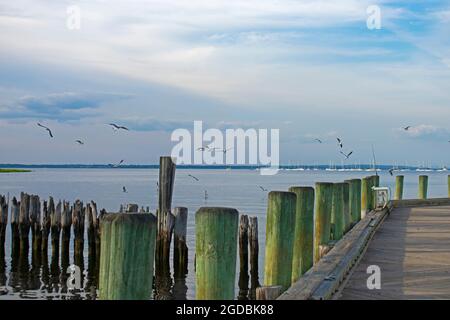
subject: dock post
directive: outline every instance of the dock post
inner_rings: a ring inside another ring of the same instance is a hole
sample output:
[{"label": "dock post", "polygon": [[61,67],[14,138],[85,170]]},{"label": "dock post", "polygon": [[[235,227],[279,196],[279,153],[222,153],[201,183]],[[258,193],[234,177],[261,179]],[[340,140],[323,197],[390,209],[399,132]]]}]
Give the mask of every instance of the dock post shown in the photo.
[{"label": "dock post", "polygon": [[83,260],[84,242],[85,220],[85,209],[83,206],[83,202],[76,200],[73,206],[72,219],[73,230],[74,234],[74,264],[81,268],[84,263]]},{"label": "dock post", "polygon": [[259,255],[259,251],[258,228],[258,221],[257,217],[250,217],[249,222],[249,233],[250,255],[250,291],[249,298],[252,300],[256,299],[256,288],[260,287],[259,278],[259,260],[258,262]]},{"label": "dock post", "polygon": [[172,235],[174,224],[174,218],[171,212],[172,199],[175,177],[176,166],[171,157],[169,156],[160,157],[159,180],[159,198],[157,214],[157,227],[158,225],[156,248],[156,265],[157,273],[163,273],[165,270],[158,271],[160,268],[165,269],[169,264],[169,255]]},{"label": "dock post", "polygon": [[232,300],[235,296],[235,288],[237,245],[237,238],[239,214],[237,210],[232,208],[208,207],[202,207],[195,214],[196,230],[196,300]]},{"label": "dock post", "polygon": [[41,233],[42,237],[41,250],[43,257],[47,257],[48,255],[48,240],[51,228],[51,222],[49,213],[48,209],[48,205],[47,201],[43,201],[43,208],[41,216]]},{"label": "dock post", "polygon": [[343,205],[344,225],[343,234],[347,233],[350,229],[352,224],[352,218],[350,206],[350,185],[348,182],[344,181],[343,186]]},{"label": "dock post", "polygon": [[69,202],[63,201],[61,208],[61,202],[58,203],[57,210],[58,212],[58,207],[61,214],[61,261],[63,266],[68,266],[70,258],[69,257],[69,248],[71,235],[72,217],[72,209]]},{"label": "dock post", "polygon": [[296,281],[307,271],[313,266],[314,227],[314,188],[310,187],[290,187],[289,191],[296,194],[296,202],[295,225],[293,252],[292,277],[292,283]]},{"label": "dock post", "polygon": [[[377,173],[377,175],[372,176],[372,187],[379,187],[380,183],[380,177]],[[377,194],[372,188],[372,204],[371,208],[372,210],[376,208],[377,200]]]},{"label": "dock post", "polygon": [[147,300],[151,298],[154,268],[154,261],[156,234],[156,219],[152,214],[132,213],[127,214],[109,214],[103,217],[101,221],[101,239],[99,285],[99,298],[102,300]]},{"label": "dock post", "polygon": [[30,223],[32,234],[32,245],[33,255],[37,254],[39,255],[41,251],[42,238],[41,225],[41,208],[39,196],[33,194],[30,198]]},{"label": "dock post", "polygon": [[271,191],[268,196],[268,202],[266,232],[265,270],[264,277],[265,286],[281,285],[284,291],[290,287],[292,279],[293,249],[294,249],[294,237],[296,214],[296,204],[297,200],[296,193],[288,192]]},{"label": "dock post", "polygon": [[13,259],[18,257],[20,248],[19,222],[20,208],[20,202],[17,201],[16,197],[13,197],[11,205],[11,219],[10,223],[11,231],[11,255]]},{"label": "dock post", "polygon": [[336,241],[341,239],[344,233],[345,228],[344,205],[344,193],[345,183],[336,183],[333,185],[332,208],[332,221],[334,221],[333,238]]},{"label": "dock post", "polygon": [[238,283],[239,287],[239,291],[238,300],[248,300],[249,284],[248,262],[249,256],[249,244],[248,242],[249,220],[247,215],[241,215],[240,219],[239,228],[239,260],[240,264],[239,279]]},{"label": "dock post", "polygon": [[187,227],[188,209],[184,207],[175,207],[174,210],[175,223],[174,226],[174,260],[173,264],[174,268],[174,274],[177,276],[182,276],[186,274],[188,270],[188,248],[186,242]]},{"label": "dock post", "polygon": [[8,223],[8,205],[7,201],[8,201],[4,196],[0,195],[0,248],[1,256],[4,256],[5,243],[6,237],[6,230]]},{"label": "dock post", "polygon": [[55,207],[54,201],[51,196],[48,203],[48,209],[50,220],[51,241],[52,251],[52,260],[59,260],[59,245],[60,241],[61,221],[61,203],[58,204],[56,210]]},{"label": "dock post", "polygon": [[365,177],[362,179],[361,186],[361,218],[362,220],[371,209],[371,198],[372,194],[371,185],[371,177]]},{"label": "dock post", "polygon": [[427,199],[428,183],[428,176],[424,175],[420,175],[419,178],[419,183],[418,198],[421,199]]},{"label": "dock post", "polygon": [[396,176],[395,193],[395,200],[402,200],[403,198],[403,194],[404,176],[402,175],[398,175],[400,176]]},{"label": "dock post", "polygon": [[320,250],[320,245],[327,245],[330,240],[331,223],[332,209],[332,205],[333,183],[320,182],[315,184],[315,190],[316,194],[315,199],[315,208],[314,219],[315,223],[314,230],[314,263],[316,263],[321,259]]},{"label": "dock post", "polygon": [[20,245],[20,249],[21,253],[25,251],[28,256],[29,242],[30,220],[29,216],[30,202],[30,195],[23,193],[21,193],[20,209],[19,218],[19,223]]}]

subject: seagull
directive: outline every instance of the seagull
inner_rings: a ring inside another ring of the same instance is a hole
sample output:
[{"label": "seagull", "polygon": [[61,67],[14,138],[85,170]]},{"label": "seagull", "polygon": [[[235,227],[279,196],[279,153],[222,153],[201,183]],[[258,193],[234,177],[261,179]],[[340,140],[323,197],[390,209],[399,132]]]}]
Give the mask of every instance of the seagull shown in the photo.
[{"label": "seagull", "polygon": [[76,142],[80,145],[84,145],[84,142],[80,140],[75,140],[75,142]]},{"label": "seagull", "polygon": [[123,164],[125,160],[119,160],[121,161],[117,164],[113,165],[110,164],[110,166],[114,167],[112,168],[117,168],[118,167],[122,164]]},{"label": "seagull", "polygon": [[341,151],[339,152],[346,157],[347,160],[353,152],[352,150],[350,153],[346,154]]},{"label": "seagull", "polygon": [[127,193],[127,190],[125,186],[123,186],[123,192],[126,193]]},{"label": "seagull", "polygon": [[389,172],[392,177],[393,175],[394,168],[392,168],[387,171]]},{"label": "seagull", "polygon": [[322,140],[321,140],[317,138],[313,140],[320,142],[318,143],[322,143]]},{"label": "seagull", "polygon": [[53,137],[53,135],[51,130],[47,127],[39,123],[37,123],[38,126],[43,128],[46,129],[49,134],[52,139]]},{"label": "seagull", "polygon": [[118,130],[122,129],[128,131],[130,130],[127,127],[118,125],[114,123],[110,123],[108,124],[114,128],[112,129]]},{"label": "seagull", "polygon": [[343,148],[343,144],[341,139],[340,138],[336,138],[341,149]]},{"label": "seagull", "polygon": [[412,126],[409,126],[402,128],[406,131],[408,131],[411,127]]},{"label": "seagull", "polygon": [[261,186],[258,186],[261,190],[265,192],[268,191],[268,190]]},{"label": "seagull", "polygon": [[200,180],[196,177],[190,174],[188,174],[188,176],[196,180],[197,181],[198,181]]}]

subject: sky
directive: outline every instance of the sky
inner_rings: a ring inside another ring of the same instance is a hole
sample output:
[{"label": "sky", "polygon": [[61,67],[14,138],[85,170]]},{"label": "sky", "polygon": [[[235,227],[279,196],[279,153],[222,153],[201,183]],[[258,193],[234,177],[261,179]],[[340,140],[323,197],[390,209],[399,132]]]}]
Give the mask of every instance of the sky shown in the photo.
[{"label": "sky", "polygon": [[[193,120],[202,120],[205,128],[263,128],[280,130],[280,157],[282,163],[323,164],[343,162],[335,137],[343,138],[345,152],[354,151],[347,163],[371,163],[373,144],[379,163],[419,165],[450,165],[450,7],[449,1],[281,0],[94,0],[84,1],[16,0],[0,2],[0,163],[111,163],[124,158],[128,164],[150,164],[158,162],[159,156],[169,154],[174,144],[170,139],[171,131],[180,128],[193,129]],[[371,4],[380,7],[380,29],[370,29],[367,25]],[[114,132],[108,125],[111,121],[127,126],[131,131]],[[79,9],[80,28],[72,28],[73,6]],[[55,138],[50,138],[37,122],[52,128]],[[82,147],[75,142],[77,138],[86,142]],[[407,132],[401,128],[411,126]]]}]

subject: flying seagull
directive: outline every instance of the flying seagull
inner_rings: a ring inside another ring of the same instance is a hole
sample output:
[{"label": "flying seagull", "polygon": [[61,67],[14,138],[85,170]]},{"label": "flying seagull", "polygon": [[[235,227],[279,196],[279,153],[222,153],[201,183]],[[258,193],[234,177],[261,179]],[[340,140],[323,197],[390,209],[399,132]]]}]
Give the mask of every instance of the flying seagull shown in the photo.
[{"label": "flying seagull", "polygon": [[268,191],[268,190],[261,186],[258,186],[261,190],[265,192]]},{"label": "flying seagull", "polygon": [[80,140],[75,140],[75,142],[76,142],[80,145],[84,145],[84,142]]},{"label": "flying seagull", "polygon": [[317,138],[313,140],[320,142],[318,143],[322,143],[322,140],[321,140]]},{"label": "flying seagull", "polygon": [[125,186],[123,186],[123,192],[126,193],[127,193],[127,190]]},{"label": "flying seagull", "polygon": [[336,138],[341,149],[343,148],[343,146],[342,139],[338,138]]},{"label": "flying seagull", "polygon": [[402,128],[406,131],[408,131],[411,127],[412,126],[409,126]]},{"label": "flying seagull", "polygon": [[353,152],[352,150],[350,153],[346,154],[341,151],[340,153],[346,157],[347,160]]},{"label": "flying seagull", "polygon": [[196,180],[197,181],[198,181],[200,180],[196,177],[190,174],[188,174],[188,176]]},{"label": "flying seagull", "polygon": [[53,135],[51,130],[47,127],[39,123],[37,123],[38,126],[43,128],[46,129],[49,134],[52,139],[53,137]]},{"label": "flying seagull", "polygon": [[391,176],[393,176],[393,173],[394,169],[392,168],[388,170]]},{"label": "flying seagull", "polygon": [[118,130],[122,129],[128,131],[130,130],[127,127],[118,125],[114,123],[110,123],[108,124],[114,128],[112,129]]}]

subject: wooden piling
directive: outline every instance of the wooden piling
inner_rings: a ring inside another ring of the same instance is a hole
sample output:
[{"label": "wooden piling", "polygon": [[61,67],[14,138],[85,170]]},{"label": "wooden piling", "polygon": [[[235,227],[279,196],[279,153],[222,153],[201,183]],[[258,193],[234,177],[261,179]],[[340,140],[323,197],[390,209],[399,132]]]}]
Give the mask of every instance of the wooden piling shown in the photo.
[{"label": "wooden piling", "polygon": [[427,199],[428,183],[428,176],[424,175],[420,175],[419,177],[419,181],[418,198],[421,199]]},{"label": "wooden piling", "polygon": [[330,240],[331,223],[333,195],[333,183],[320,182],[315,184],[315,189],[316,193],[315,200],[315,215],[314,219],[315,223],[314,236],[314,263],[316,263],[321,259],[320,252],[320,245],[327,245]]},{"label": "wooden piling", "polygon": [[43,207],[41,217],[41,236],[42,238],[41,251],[44,257],[48,255],[48,240],[51,228],[51,221],[48,208],[48,204],[47,201],[43,201]]},{"label": "wooden piling", "polygon": [[395,196],[394,199],[397,200],[402,200],[403,198],[403,194],[404,176],[402,175],[398,175],[400,176],[396,176],[395,192]]},{"label": "wooden piling", "polygon": [[174,209],[174,215],[175,219],[174,230],[174,272],[177,277],[181,276],[186,274],[188,270],[188,249],[186,240],[187,228],[188,209],[184,207],[178,207]]},{"label": "wooden piling", "polygon": [[70,257],[69,252],[70,240],[71,236],[72,216],[72,210],[69,202],[63,201],[62,205],[61,207],[61,202],[57,203],[60,208],[61,222],[61,264],[68,267]]},{"label": "wooden piling", "polygon": [[202,207],[195,214],[196,231],[196,296],[197,300],[232,300],[235,296],[235,283],[236,272],[237,238],[239,213],[236,209],[228,208],[220,208]]},{"label": "wooden piling", "polygon": [[261,287],[257,288],[256,293],[256,300],[261,300],[265,301],[270,300],[275,300],[281,295],[283,291],[283,287],[281,286],[263,286],[265,287]]},{"label": "wooden piling", "polygon": [[[376,191],[372,189],[372,198],[371,202],[372,204],[371,208],[372,210],[376,208],[377,202],[377,193]],[[372,178],[372,188],[375,187],[379,187],[380,183],[380,176],[378,175],[373,175]]]},{"label": "wooden piling", "polygon": [[337,241],[341,239],[344,233],[345,229],[344,205],[344,191],[346,183],[336,183],[333,185],[332,204],[332,220],[334,223],[333,236],[333,240]]},{"label": "wooden piling", "polygon": [[11,255],[13,258],[13,260],[17,260],[17,257],[19,253],[20,247],[19,223],[20,209],[20,202],[17,201],[16,197],[13,197],[11,204],[11,219],[10,223],[11,231]]},{"label": "wooden piling", "polygon": [[80,267],[84,264],[83,261],[84,242],[85,224],[85,209],[82,202],[80,200],[76,200],[73,206],[72,215],[72,221],[74,236],[74,260],[76,265]]},{"label": "wooden piling", "polygon": [[289,191],[296,194],[296,202],[295,225],[293,253],[292,276],[292,283],[296,281],[307,271],[313,266],[314,229],[314,188],[310,187],[290,187]]},{"label": "wooden piling", "polygon": [[240,219],[239,228],[239,258],[240,264],[239,279],[238,283],[239,287],[239,291],[238,300],[248,300],[249,284],[249,272],[248,268],[249,260],[249,245],[248,241],[249,239],[248,235],[249,227],[249,220],[247,215],[241,215]]},{"label": "wooden piling", "polygon": [[6,239],[6,230],[8,223],[8,201],[4,196],[0,195],[0,252],[3,253],[2,256],[4,256],[5,241]]},{"label": "wooden piling", "polygon": [[250,289],[249,298],[252,300],[256,299],[256,288],[260,287],[259,278],[259,251],[258,228],[258,221],[257,217],[250,217],[249,222],[249,234],[250,256]]},{"label": "wooden piling", "polygon": [[344,234],[348,232],[350,230],[352,223],[352,218],[350,208],[350,186],[348,182],[344,181],[343,188],[343,207],[344,213],[343,211],[344,219],[344,231],[343,229]]},{"label": "wooden piling", "polygon": [[371,209],[371,194],[372,196],[371,184],[372,180],[371,177],[365,177],[362,179],[361,188],[361,218],[362,220]]},{"label": "wooden piling", "polygon": [[345,181],[350,184],[349,185],[349,209],[351,216],[351,225],[355,224],[361,220],[361,179],[351,179]]},{"label": "wooden piling", "polygon": [[61,226],[61,203],[60,201],[55,209],[54,201],[52,197],[49,198],[48,208],[50,219],[51,238],[52,254],[52,260],[54,260],[53,257],[57,257],[59,261],[59,250]]},{"label": "wooden piling", "polygon": [[29,242],[30,222],[29,214],[30,204],[30,198],[28,194],[22,193],[21,194],[20,208],[19,219],[19,224],[20,246],[20,250],[22,253],[25,249],[28,255]]},{"label": "wooden piling", "polygon": [[30,225],[32,233],[32,245],[33,253],[39,253],[40,255],[41,249],[42,240],[41,221],[41,208],[39,196],[33,194],[30,198]]},{"label": "wooden piling", "polygon": [[156,234],[156,218],[151,214],[108,214],[101,219],[101,242],[99,288],[99,298],[103,300],[147,300],[151,298],[153,278],[154,261]]},{"label": "wooden piling", "polygon": [[265,271],[264,282],[266,286],[281,285],[284,291],[290,286],[292,278],[293,252],[294,244],[294,237],[296,214],[296,197],[295,193],[289,192],[283,192],[271,191],[268,196],[267,222],[266,227]]},{"label": "wooden piling", "polygon": [[95,240],[96,236],[95,226],[97,217],[95,216],[94,218],[94,213],[91,204],[87,203],[86,205],[85,216],[85,221],[87,233],[88,245],[88,249],[89,257],[95,257],[95,250],[96,244]]}]

